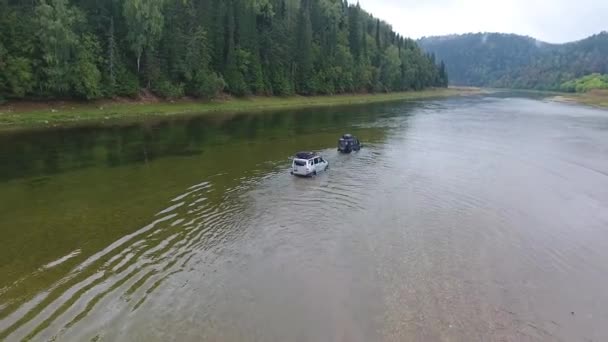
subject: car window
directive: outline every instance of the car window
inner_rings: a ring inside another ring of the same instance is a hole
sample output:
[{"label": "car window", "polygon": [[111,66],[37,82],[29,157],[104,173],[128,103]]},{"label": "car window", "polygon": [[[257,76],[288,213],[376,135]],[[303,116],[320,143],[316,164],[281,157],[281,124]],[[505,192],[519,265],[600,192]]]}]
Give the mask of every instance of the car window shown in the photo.
[{"label": "car window", "polygon": [[319,162],[319,158],[315,158],[314,160],[314,164],[318,164]]},{"label": "car window", "polygon": [[299,160],[295,160],[294,163],[295,165],[300,166],[305,166],[306,164],[306,162]]}]

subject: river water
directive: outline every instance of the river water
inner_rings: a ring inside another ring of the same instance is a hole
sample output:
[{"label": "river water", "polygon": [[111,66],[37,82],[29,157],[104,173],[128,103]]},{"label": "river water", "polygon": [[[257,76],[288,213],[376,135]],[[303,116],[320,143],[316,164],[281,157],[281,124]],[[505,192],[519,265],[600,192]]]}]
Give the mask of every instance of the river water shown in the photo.
[{"label": "river water", "polygon": [[[506,94],[427,101],[261,114],[215,115],[141,124],[1,134],[0,138],[0,340],[73,341],[607,341],[608,333],[608,111]],[[290,155],[299,150],[319,150],[331,164],[330,171],[309,180],[289,176]],[[352,155],[339,155],[335,148],[338,136],[347,131],[364,141],[364,149]]]}]

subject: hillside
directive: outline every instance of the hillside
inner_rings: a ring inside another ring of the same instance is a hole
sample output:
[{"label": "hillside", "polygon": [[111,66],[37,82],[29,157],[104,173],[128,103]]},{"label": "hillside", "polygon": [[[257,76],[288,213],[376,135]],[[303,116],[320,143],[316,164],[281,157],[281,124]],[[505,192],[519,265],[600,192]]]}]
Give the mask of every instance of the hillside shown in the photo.
[{"label": "hillside", "polygon": [[561,44],[550,44],[528,37],[511,34],[482,33],[422,38],[418,42],[423,49],[445,61],[451,83],[461,85],[540,89],[559,89],[563,83],[593,73],[608,74],[608,33],[604,32],[576,42]]},{"label": "hillside", "polygon": [[143,89],[165,98],[191,97],[208,98],[223,92],[239,96],[254,94],[265,95],[303,95],[399,91],[447,85],[447,76],[433,59],[422,52],[415,41],[396,34],[390,25],[374,17],[360,8],[342,0],[209,0],[187,1],[149,0],[62,0],[0,1],[0,99],[90,99],[137,95]]}]

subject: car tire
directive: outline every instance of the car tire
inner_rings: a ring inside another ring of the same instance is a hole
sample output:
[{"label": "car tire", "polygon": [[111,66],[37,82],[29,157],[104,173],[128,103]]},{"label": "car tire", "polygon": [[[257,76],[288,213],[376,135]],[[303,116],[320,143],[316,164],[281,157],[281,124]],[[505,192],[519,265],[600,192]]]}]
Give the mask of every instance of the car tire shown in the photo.
[{"label": "car tire", "polygon": [[317,176],[317,172],[315,171],[313,171],[312,175],[315,176]]}]

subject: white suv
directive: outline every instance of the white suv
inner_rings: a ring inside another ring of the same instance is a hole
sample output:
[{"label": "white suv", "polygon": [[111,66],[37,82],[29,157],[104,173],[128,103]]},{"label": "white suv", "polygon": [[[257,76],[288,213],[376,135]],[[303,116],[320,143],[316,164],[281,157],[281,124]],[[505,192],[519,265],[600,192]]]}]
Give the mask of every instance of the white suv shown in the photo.
[{"label": "white suv", "polygon": [[300,152],[302,153],[297,153],[293,160],[292,169],[291,174],[299,176],[313,176],[328,169],[329,163],[325,160],[318,154],[310,152]]}]

